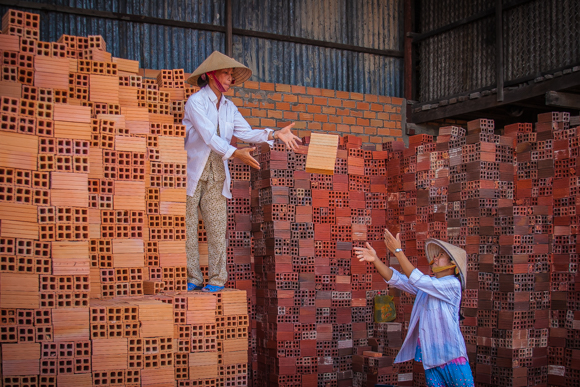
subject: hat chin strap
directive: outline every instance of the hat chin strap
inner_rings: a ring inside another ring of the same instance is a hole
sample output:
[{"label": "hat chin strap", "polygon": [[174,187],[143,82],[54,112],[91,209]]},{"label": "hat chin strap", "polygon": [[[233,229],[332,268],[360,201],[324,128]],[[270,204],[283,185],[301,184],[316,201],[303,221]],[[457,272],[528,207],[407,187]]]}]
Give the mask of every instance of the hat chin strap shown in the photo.
[{"label": "hat chin strap", "polygon": [[[450,263],[452,264],[446,266],[440,267],[431,268],[431,270],[435,273],[441,272],[446,270],[448,269],[455,268],[455,273],[458,274],[459,272],[458,268],[454,262]],[[434,261],[433,259],[432,261],[428,264],[433,265]]]}]

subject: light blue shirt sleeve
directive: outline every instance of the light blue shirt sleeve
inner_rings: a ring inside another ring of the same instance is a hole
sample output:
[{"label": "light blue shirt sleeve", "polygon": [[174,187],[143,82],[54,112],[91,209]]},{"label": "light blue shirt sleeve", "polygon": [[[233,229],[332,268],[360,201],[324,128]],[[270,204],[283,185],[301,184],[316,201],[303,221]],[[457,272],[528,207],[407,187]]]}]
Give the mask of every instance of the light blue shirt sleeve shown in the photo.
[{"label": "light blue shirt sleeve", "polygon": [[456,304],[458,299],[461,297],[461,286],[459,280],[453,276],[438,278],[431,277],[422,273],[422,272],[415,268],[408,279],[409,284],[433,297],[445,302]]},{"label": "light blue shirt sleeve", "polygon": [[406,275],[402,274],[396,270],[394,268],[390,267],[393,272],[393,274],[390,280],[385,280],[389,285],[398,289],[402,290],[411,294],[416,295],[419,289],[413,285],[409,280]]}]

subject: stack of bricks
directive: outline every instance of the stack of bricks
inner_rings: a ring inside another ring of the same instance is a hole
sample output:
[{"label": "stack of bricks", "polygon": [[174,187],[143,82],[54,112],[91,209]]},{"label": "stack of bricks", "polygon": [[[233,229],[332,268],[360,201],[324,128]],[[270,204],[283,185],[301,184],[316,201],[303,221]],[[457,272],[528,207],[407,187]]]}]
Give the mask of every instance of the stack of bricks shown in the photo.
[{"label": "stack of bricks", "polygon": [[340,140],[333,175],[305,172],[307,147],[302,145],[295,151],[288,151],[278,144],[273,148],[263,147],[255,154],[261,164],[261,171],[252,173],[252,215],[257,294],[257,353],[258,373],[254,381],[255,385],[304,386],[352,386],[352,356],[363,349],[368,350],[369,331],[373,325],[372,298],[385,284],[373,268],[365,263],[352,260],[352,248],[369,240],[383,256],[386,252],[382,232],[386,223],[386,152],[361,149],[361,140],[353,136],[346,136]]},{"label": "stack of bricks", "polygon": [[[0,36],[2,69],[0,112],[0,338],[3,386],[175,385],[177,379],[181,385],[247,385],[248,314],[246,292],[235,290],[211,298],[206,321],[197,325],[195,308],[209,304],[180,295],[186,289],[185,222],[186,154],[182,146],[186,128],[181,124],[185,99],[198,89],[186,85],[184,70],[167,70],[172,78],[145,79],[137,61],[111,57],[101,36],[82,37],[63,35],[57,43],[38,42],[38,15],[10,10],[3,19],[3,32]],[[234,190],[239,198],[247,199],[236,220],[236,230],[249,231],[249,170],[234,164],[241,173],[235,181],[245,180],[246,191]],[[195,347],[191,340],[205,336],[213,338],[211,375],[198,372],[195,353],[204,358],[206,348]],[[241,265],[245,289],[251,290],[250,251],[231,251],[232,262]],[[244,246],[251,247],[245,233]]]}]

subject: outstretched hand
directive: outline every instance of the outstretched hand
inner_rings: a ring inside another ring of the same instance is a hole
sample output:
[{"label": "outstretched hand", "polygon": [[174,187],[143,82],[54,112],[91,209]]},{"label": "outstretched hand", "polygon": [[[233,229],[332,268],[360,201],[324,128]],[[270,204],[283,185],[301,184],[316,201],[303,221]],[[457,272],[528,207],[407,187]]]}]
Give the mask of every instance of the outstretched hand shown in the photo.
[{"label": "outstretched hand", "polygon": [[235,151],[232,155],[234,157],[238,159],[251,167],[256,169],[260,169],[260,166],[258,161],[252,157],[251,153],[255,150],[255,146],[250,148],[240,148]]},{"label": "outstretched hand", "polygon": [[297,142],[302,142],[300,138],[292,133],[291,129],[295,124],[296,123],[292,123],[278,131],[277,136],[289,149],[293,150],[297,149],[298,145]]},{"label": "outstretched hand", "polygon": [[374,261],[379,259],[376,253],[376,252],[368,242],[366,242],[366,248],[364,247],[354,247],[355,253],[360,262],[366,261],[367,262],[374,262]]},{"label": "outstretched hand", "polygon": [[389,250],[391,253],[395,253],[395,250],[401,248],[400,234],[398,233],[397,232],[396,237],[393,236],[391,232],[387,229],[385,229],[384,236],[384,241],[386,246]]}]

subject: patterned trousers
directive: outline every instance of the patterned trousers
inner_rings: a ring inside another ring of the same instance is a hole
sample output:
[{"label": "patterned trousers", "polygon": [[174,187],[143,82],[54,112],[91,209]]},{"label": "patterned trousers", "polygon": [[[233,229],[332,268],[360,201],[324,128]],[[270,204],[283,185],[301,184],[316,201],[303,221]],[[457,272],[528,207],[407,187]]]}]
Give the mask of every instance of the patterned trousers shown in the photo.
[{"label": "patterned trousers", "polygon": [[198,208],[201,212],[207,234],[209,262],[209,284],[220,286],[224,286],[228,279],[227,266],[227,242],[226,238],[227,228],[227,200],[222,194],[224,179],[214,180],[211,171],[208,180],[200,180],[194,193],[193,197],[187,195],[186,208],[186,244],[188,275],[188,282],[198,285],[203,285],[203,275],[200,269],[200,256],[199,251],[198,228],[199,221]]}]

